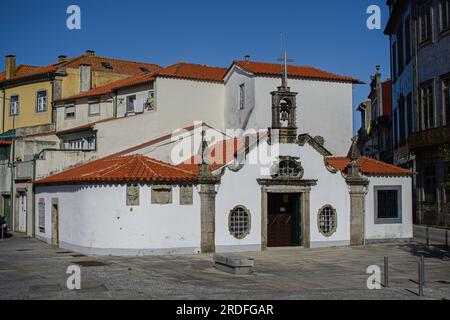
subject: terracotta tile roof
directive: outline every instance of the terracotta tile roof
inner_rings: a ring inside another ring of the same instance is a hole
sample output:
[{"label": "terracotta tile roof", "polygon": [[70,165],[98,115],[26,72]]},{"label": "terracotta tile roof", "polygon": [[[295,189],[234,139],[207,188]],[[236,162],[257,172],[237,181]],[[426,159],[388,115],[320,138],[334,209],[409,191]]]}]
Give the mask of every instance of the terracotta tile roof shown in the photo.
[{"label": "terracotta tile roof", "polygon": [[[357,161],[361,168],[362,173],[366,175],[396,176],[411,176],[415,174],[415,173],[409,170],[405,169],[392,165],[367,157],[360,157]],[[346,168],[350,162],[350,158],[342,157],[326,157],[325,160],[326,164],[332,167],[337,170],[340,170],[345,172]]]},{"label": "terracotta tile roof", "polygon": [[[45,66],[41,67],[25,65],[19,65],[16,69],[16,75],[9,80],[14,80],[28,77],[36,75],[45,74],[51,72],[55,72],[60,64],[55,64],[53,65]],[[0,75],[0,82],[4,81],[6,80],[5,73],[6,72],[1,72]]]},{"label": "terracotta tile roof", "polygon": [[159,77],[160,76],[178,78],[186,79],[201,80],[218,82],[222,82],[227,72],[227,68],[207,66],[203,65],[181,62],[180,62],[163,69],[158,72]]},{"label": "terracotta tile roof", "polygon": [[[153,73],[158,71],[163,68],[155,64],[129,61],[95,56],[92,56],[85,54],[64,61],[49,65],[40,67],[21,65],[16,68],[16,75],[11,79],[14,80],[24,78],[36,75],[44,74],[57,71],[59,67],[72,68],[79,68],[80,65],[85,64],[91,65],[92,70],[133,76],[145,73]],[[0,74],[0,82],[5,81],[5,71]]]},{"label": "terracotta tile roof", "polygon": [[192,182],[197,179],[197,174],[191,171],[138,154],[133,155],[114,157],[106,157],[62,172],[33,182],[35,185],[52,184],[104,182],[182,182],[180,181]]},{"label": "terracotta tile roof", "polygon": [[10,140],[0,140],[0,145],[11,145],[12,143],[12,141]]},{"label": "terracotta tile roof", "polygon": [[[233,161],[237,152],[245,146],[245,142],[244,138],[234,138],[230,139],[227,139],[219,142],[209,148],[209,157],[212,162],[211,165],[211,169],[214,171]],[[202,163],[202,158],[201,153],[193,156],[187,160],[183,163],[179,165],[182,168],[186,168],[193,171],[198,170],[198,165]]]},{"label": "terracotta tile roof", "polygon": [[[339,75],[308,66],[300,66],[288,65],[288,76],[292,78],[304,78],[313,79],[328,80],[348,82],[357,83],[362,83],[358,79],[351,77]],[[244,69],[256,75],[263,76],[270,76],[279,77],[281,73],[281,68],[280,64],[266,63],[261,62],[241,61],[234,61],[234,65],[235,64]]]},{"label": "terracotta tile roof", "polygon": [[60,101],[74,100],[82,98],[99,96],[104,95],[109,93],[113,93],[114,90],[118,89],[146,83],[154,81],[155,78],[153,73],[141,73],[141,74],[116,81],[106,85],[95,88],[89,91],[59,100]]},{"label": "terracotta tile roof", "polygon": [[[220,141],[209,148],[209,157],[212,162],[211,164],[211,168],[213,171],[217,170],[230,163],[236,159],[240,152],[246,152],[245,147],[245,137],[237,137]],[[202,161],[201,153],[193,156],[180,165],[182,168],[186,168],[192,171],[198,170],[198,166]],[[250,146],[255,143],[258,139],[260,140],[267,136],[267,132],[262,132],[256,135],[248,135]]]},{"label": "terracotta tile roof", "polygon": [[[79,66],[83,64],[87,64],[91,66],[91,71],[99,71],[106,72],[129,75],[131,76],[141,74],[144,72],[155,72],[161,69],[161,67],[155,64],[152,64],[140,62],[136,62],[124,60],[95,56],[92,56],[85,54],[80,56],[70,59],[61,65],[67,68],[79,68]],[[144,68],[149,71],[144,71],[142,68]]]}]

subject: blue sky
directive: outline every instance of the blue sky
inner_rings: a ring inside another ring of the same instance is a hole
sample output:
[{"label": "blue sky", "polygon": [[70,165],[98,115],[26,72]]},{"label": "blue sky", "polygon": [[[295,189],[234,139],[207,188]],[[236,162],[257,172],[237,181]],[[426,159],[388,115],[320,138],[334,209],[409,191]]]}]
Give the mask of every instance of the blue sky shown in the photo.
[{"label": "blue sky", "polygon": [[[1,0],[0,10],[3,14],[0,20],[0,55],[15,54],[19,64],[44,65],[56,61],[56,57],[61,54],[72,56],[77,55],[88,49],[95,50],[98,55],[167,65],[180,61],[228,67],[233,59],[242,59],[245,54],[250,54],[255,61],[275,62],[280,54],[280,31],[286,35],[288,54],[295,60],[294,64],[312,66],[333,72],[356,77],[368,83],[370,75],[374,73],[376,64],[380,64],[384,79],[389,77],[389,48],[388,39],[382,32],[388,18],[388,10],[385,0],[287,0],[283,1],[251,0],[185,0],[181,1],[167,0],[162,1],[136,0],[118,1],[88,0]],[[73,3],[81,7],[83,29],[70,31],[66,27],[66,8]],[[366,10],[369,5],[379,5],[382,10],[382,30],[369,30],[366,26],[367,15]],[[368,85],[355,86],[353,109],[368,96]],[[359,128],[359,115],[355,115],[355,129]],[[301,105],[301,92],[299,99]]]}]

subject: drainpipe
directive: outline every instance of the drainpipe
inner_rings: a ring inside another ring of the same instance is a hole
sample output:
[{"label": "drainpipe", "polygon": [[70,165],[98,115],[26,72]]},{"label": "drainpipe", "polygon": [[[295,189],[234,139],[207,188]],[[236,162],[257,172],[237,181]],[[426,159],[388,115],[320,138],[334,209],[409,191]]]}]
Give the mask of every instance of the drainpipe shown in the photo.
[{"label": "drainpipe", "polygon": [[[31,236],[35,238],[36,222],[35,201],[35,190],[34,183],[32,183],[32,189],[31,187],[32,193],[32,229]],[[36,155],[35,155],[32,162],[33,164],[33,168],[32,181],[34,182],[36,179]]]},{"label": "drainpipe", "polygon": [[14,166],[15,160],[15,140],[16,136],[15,131],[15,115],[13,115],[13,128],[12,135],[11,140],[12,138],[11,153],[11,163],[10,165],[11,169],[10,176],[11,174],[10,181],[11,204],[10,213],[10,222],[9,220],[11,230],[14,232],[15,212],[15,203],[14,198],[15,200],[14,187],[14,170],[15,164]]},{"label": "drainpipe", "polygon": [[117,90],[114,91],[113,104],[113,117],[116,118],[117,118],[117,99],[118,95],[117,94]]},{"label": "drainpipe", "polygon": [[5,118],[6,104],[6,100],[5,91],[6,90],[2,89],[2,95],[3,107],[2,114],[3,112],[2,117],[2,133],[5,132]]}]

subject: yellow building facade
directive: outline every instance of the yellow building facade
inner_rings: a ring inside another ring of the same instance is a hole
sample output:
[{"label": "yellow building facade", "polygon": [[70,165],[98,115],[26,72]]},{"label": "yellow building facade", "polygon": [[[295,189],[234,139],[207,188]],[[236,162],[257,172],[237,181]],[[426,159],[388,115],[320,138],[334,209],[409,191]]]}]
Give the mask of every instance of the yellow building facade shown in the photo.
[{"label": "yellow building facade", "polygon": [[48,66],[40,67],[21,65],[16,68],[14,56],[7,56],[5,60],[5,71],[0,74],[0,134],[15,129],[27,127],[33,127],[53,124],[55,120],[52,115],[53,105],[55,101],[77,95],[82,92],[114,82],[121,79],[142,73],[157,71],[160,67],[156,65],[107,58],[97,57],[93,51],[87,51],[86,54],[70,59],[60,55],[57,63]]}]

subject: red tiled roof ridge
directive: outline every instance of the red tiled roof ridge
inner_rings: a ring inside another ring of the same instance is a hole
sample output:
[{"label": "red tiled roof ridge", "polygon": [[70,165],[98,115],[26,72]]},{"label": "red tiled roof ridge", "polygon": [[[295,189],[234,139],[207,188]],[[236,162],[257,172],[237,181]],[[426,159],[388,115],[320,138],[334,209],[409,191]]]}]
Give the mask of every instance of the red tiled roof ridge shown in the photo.
[{"label": "red tiled roof ridge", "polygon": [[[90,58],[97,59],[113,61],[131,63],[141,65],[148,65],[155,66],[161,68],[163,67],[153,63],[136,61],[123,59],[113,58],[98,56],[94,56]],[[85,54],[84,56],[86,56]]]},{"label": "red tiled roof ridge", "polygon": [[73,63],[82,58],[96,59],[100,60],[104,60],[122,62],[135,64],[140,65],[147,65],[162,68],[162,67],[156,64],[145,62],[141,62],[122,59],[105,57],[99,56],[91,56],[87,54],[80,54],[82,55],[75,56],[65,61],[60,62],[56,62],[56,63],[52,65],[58,65],[65,66],[69,64]]},{"label": "red tiled roof ridge", "polygon": [[[327,71],[314,67],[302,65],[288,65],[288,76],[290,77],[307,78],[329,80],[346,81],[357,83],[362,83],[361,81],[353,77],[341,75]],[[257,75],[280,75],[281,71],[281,64],[265,62],[235,60],[234,59],[232,67],[235,64],[246,70]],[[307,71],[311,72],[315,72],[317,74],[308,74]],[[255,67],[259,67],[259,70],[255,69]],[[280,68],[278,72],[274,70]],[[266,69],[261,69],[265,67]]]},{"label": "red tiled roof ridge", "polygon": [[147,161],[159,164],[159,165],[164,166],[170,169],[173,169],[173,167],[176,167],[178,170],[183,171],[186,173],[193,173],[192,171],[181,168],[180,168],[176,165],[172,165],[172,164],[161,161],[151,157],[146,156],[142,154],[134,154],[130,155],[122,155],[117,158],[122,158],[131,157],[136,158],[144,163]]},{"label": "red tiled roof ridge", "polygon": [[[361,168],[362,174],[373,175],[394,175],[415,175],[416,173],[412,171],[390,164],[380,161],[366,156],[362,156],[356,160]],[[351,159],[347,157],[335,157],[331,156],[329,157],[325,157],[325,162],[330,166],[336,169],[341,171],[345,171]],[[340,163],[336,162],[339,161]]]},{"label": "red tiled roof ridge", "polygon": [[180,65],[188,65],[204,67],[220,69],[227,69],[227,67],[223,67],[217,66],[209,65],[198,63],[189,62],[183,61],[179,61],[177,62],[167,66],[166,68],[172,67]]},{"label": "red tiled roof ridge", "polygon": [[73,100],[77,99],[103,95],[103,94],[112,93],[116,89],[128,87],[141,84],[145,82],[151,82],[154,78],[156,72],[151,72],[147,73],[143,73],[132,76],[129,76],[110,83],[105,85],[100,86],[92,89],[86,92],[81,93],[71,96],[57,100],[57,102],[62,101]]},{"label": "red tiled roof ridge", "polygon": [[195,181],[197,178],[197,172],[180,168],[171,164],[140,154],[120,156],[113,157],[109,156],[76,166],[33,182],[35,184],[43,184],[81,182],[134,181],[162,182],[175,181]]}]

